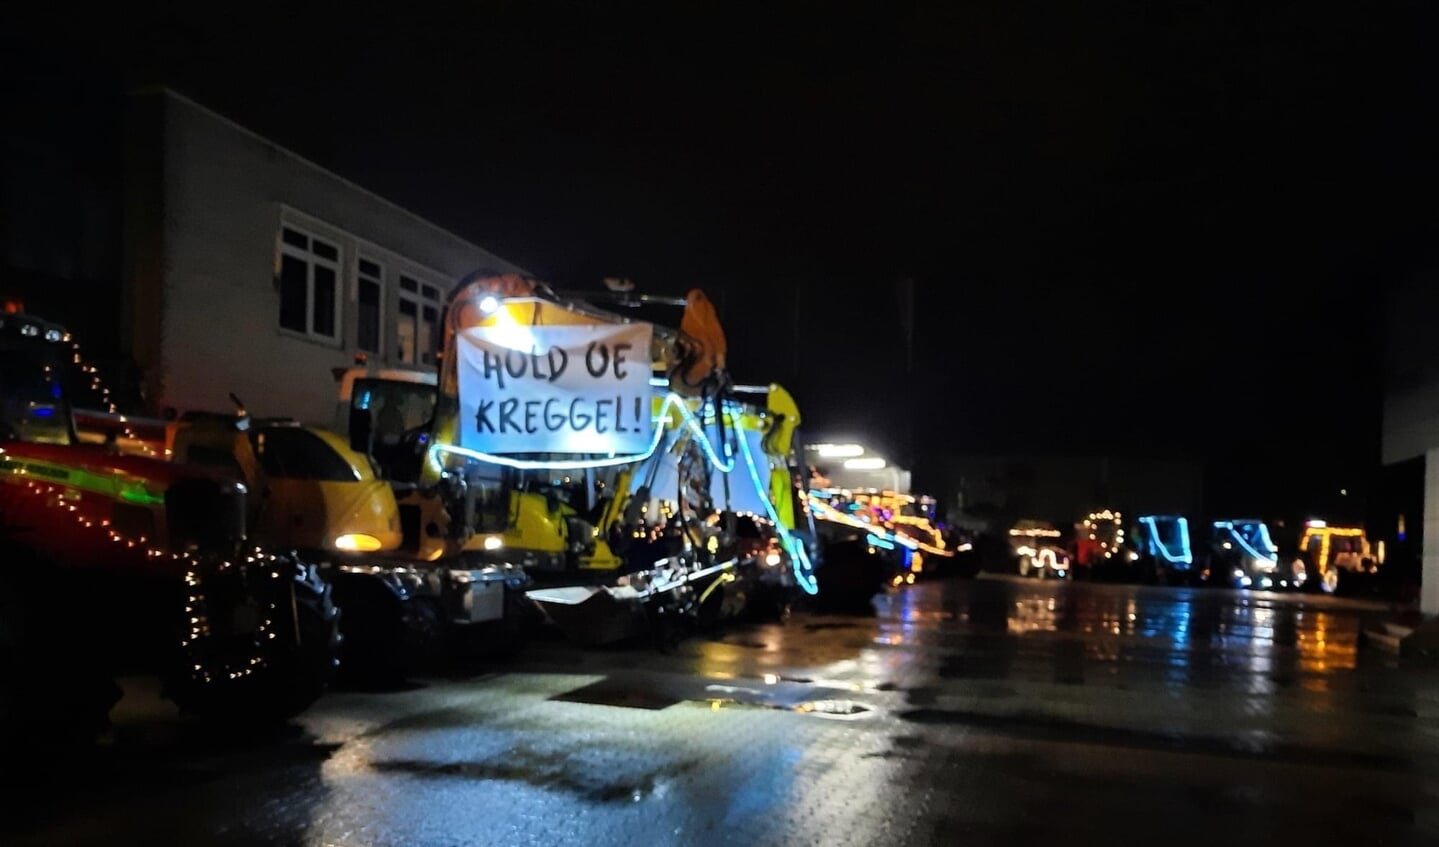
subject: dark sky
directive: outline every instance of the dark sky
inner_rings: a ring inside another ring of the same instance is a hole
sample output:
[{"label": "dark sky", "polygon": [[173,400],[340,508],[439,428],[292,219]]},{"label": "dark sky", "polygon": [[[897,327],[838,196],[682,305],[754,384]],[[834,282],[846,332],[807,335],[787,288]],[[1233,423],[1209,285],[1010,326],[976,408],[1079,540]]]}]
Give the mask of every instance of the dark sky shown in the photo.
[{"label": "dark sky", "polygon": [[[724,309],[738,379],[790,383],[817,430],[873,436],[896,454],[993,450],[1230,454],[1258,447],[1294,452],[1317,446],[1375,460],[1378,405],[1373,293],[1426,252],[1435,219],[1434,16],[1426,3],[988,3],[758,5],[479,3],[440,13],[389,3],[373,14],[247,5],[222,19],[199,7],[17,29],[37,80],[61,69],[115,88],[161,80],[289,147],[449,227],[562,287],[594,287],[603,276],[627,276],[656,294],[702,286]],[[915,374],[905,375],[897,282],[915,281]]]}]

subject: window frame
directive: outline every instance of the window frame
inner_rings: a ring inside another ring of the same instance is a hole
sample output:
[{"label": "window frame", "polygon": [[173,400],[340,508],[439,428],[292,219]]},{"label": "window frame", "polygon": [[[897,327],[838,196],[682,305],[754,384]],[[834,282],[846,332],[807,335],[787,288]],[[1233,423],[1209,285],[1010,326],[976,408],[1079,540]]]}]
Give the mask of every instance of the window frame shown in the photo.
[{"label": "window frame", "polygon": [[[311,228],[286,220],[281,220],[278,233],[279,257],[277,264],[277,290],[281,285],[279,274],[286,256],[305,263],[305,327],[303,331],[284,326],[276,315],[277,327],[281,333],[292,337],[339,346],[344,334],[344,248],[339,239],[316,235]],[[333,272],[333,299],[334,309],[332,334],[325,334],[314,330],[316,303],[314,294],[316,285],[316,269],[320,265]],[[284,238],[286,229],[306,238],[308,247],[302,248],[288,243]],[[315,252],[314,246],[317,241],[335,250],[335,259],[328,259]]]},{"label": "window frame", "polygon": [[[387,268],[386,263],[360,249],[357,253],[354,267],[355,333],[355,349],[383,360],[386,349],[385,336],[387,324],[386,315],[388,310],[387,289]],[[362,281],[372,280],[379,285],[377,308],[377,318],[375,350],[368,350],[361,343],[361,326],[362,304],[360,298],[360,288]],[[361,263],[368,263],[374,265],[378,272],[373,276],[365,274],[361,268]]]},{"label": "window frame", "polygon": [[[436,352],[433,348],[439,344],[442,325],[443,292],[440,286],[427,281],[423,275],[397,271],[396,284],[396,362],[417,367],[437,367]],[[406,351],[399,335],[400,326],[409,318],[402,313],[403,304],[408,302],[415,306],[414,321],[415,358],[409,362],[402,359]],[[430,340],[432,349],[420,352],[421,328],[424,319],[424,310],[427,306],[433,308],[435,312]],[[405,289],[404,281],[414,282],[416,288],[413,292]],[[426,296],[426,291],[434,291],[434,298]]]}]

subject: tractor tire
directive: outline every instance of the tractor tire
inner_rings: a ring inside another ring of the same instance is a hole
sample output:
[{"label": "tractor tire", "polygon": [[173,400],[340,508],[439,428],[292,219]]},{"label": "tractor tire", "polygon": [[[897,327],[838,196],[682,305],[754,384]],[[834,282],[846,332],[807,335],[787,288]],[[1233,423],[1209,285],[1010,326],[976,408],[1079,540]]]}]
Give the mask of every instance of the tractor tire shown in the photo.
[{"label": "tractor tire", "polygon": [[243,601],[267,604],[272,611],[262,637],[254,638],[248,650],[240,646],[247,638],[201,637],[194,646],[201,648],[178,659],[164,679],[164,693],[184,712],[221,726],[260,729],[282,724],[307,709],[327,690],[339,665],[342,640],[339,629],[340,613],[333,601],[331,587],[319,577],[314,567],[283,556],[266,568],[252,568],[245,576],[250,585],[263,589],[207,601],[207,613],[214,619],[236,612]]}]

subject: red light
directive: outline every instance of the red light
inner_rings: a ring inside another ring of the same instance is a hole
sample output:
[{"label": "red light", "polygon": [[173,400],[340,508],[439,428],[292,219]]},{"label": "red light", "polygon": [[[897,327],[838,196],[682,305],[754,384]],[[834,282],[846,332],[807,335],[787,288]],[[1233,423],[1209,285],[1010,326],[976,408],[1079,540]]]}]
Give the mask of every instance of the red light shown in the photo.
[{"label": "red light", "polygon": [[24,305],[23,300],[16,298],[8,298],[3,301],[3,312],[6,314],[19,314],[24,312]]}]

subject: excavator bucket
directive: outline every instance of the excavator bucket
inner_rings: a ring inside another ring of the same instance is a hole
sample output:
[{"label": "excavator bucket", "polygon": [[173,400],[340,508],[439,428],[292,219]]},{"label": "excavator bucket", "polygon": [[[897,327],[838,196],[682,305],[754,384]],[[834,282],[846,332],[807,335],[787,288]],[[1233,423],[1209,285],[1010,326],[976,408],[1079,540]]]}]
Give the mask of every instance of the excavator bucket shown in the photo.
[{"label": "excavator bucket", "polygon": [[669,376],[671,389],[682,395],[691,396],[704,390],[716,376],[726,371],[727,341],[713,304],[701,290],[693,289],[687,295],[685,308],[680,327],[681,335],[675,345],[680,348],[678,361],[672,365]]},{"label": "excavator bucket", "polygon": [[616,643],[638,637],[647,630],[647,620],[637,593],[619,588],[588,586],[563,586],[529,590],[527,595],[566,638],[575,642],[596,646]]}]

